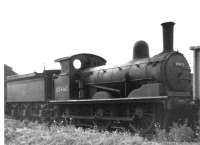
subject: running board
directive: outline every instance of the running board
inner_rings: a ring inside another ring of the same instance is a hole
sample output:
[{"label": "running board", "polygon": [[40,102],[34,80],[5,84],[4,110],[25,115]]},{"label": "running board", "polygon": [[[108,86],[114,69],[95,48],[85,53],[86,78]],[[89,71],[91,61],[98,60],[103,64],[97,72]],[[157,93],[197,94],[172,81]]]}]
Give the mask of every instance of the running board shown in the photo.
[{"label": "running board", "polygon": [[150,102],[158,102],[168,99],[168,96],[150,96],[148,97],[142,97],[126,98],[117,98],[101,99],[81,99],[73,100],[75,99],[71,100],[51,100],[47,101],[50,103],[57,104],[85,104],[102,103],[124,103],[129,102],[127,103],[136,102],[145,102],[143,101]]}]

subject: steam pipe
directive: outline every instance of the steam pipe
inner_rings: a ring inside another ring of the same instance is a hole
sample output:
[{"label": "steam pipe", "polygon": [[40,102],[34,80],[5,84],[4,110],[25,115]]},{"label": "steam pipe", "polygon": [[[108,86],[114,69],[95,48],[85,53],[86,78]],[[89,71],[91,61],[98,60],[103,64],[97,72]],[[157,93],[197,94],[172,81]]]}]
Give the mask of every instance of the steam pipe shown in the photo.
[{"label": "steam pipe", "polygon": [[163,29],[163,52],[168,52],[173,51],[173,32],[174,24],[176,23],[172,22],[165,22],[167,23],[163,23],[161,24]]},{"label": "steam pipe", "polygon": [[193,83],[193,99],[195,100],[199,100],[200,102],[200,46],[195,46],[197,47],[192,47],[189,49],[193,50],[194,60],[194,68]]}]

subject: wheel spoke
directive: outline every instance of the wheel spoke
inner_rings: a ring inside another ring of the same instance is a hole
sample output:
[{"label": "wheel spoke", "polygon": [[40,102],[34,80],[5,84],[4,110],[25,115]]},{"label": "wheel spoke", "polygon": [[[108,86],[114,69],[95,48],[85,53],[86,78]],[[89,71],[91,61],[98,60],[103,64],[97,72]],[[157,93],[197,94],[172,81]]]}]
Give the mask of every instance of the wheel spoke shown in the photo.
[{"label": "wheel spoke", "polygon": [[[147,108],[151,110],[144,110],[147,109],[146,107],[144,108],[139,107],[134,109],[133,108],[134,112],[132,112],[132,121],[129,122],[129,127],[130,127],[132,131],[141,133],[145,133],[149,131],[150,131],[154,124],[155,119],[154,108],[150,106]],[[133,117],[134,116],[136,117]]]},{"label": "wheel spoke", "polygon": [[109,113],[105,110],[101,108],[97,108],[94,115],[95,119],[93,121],[94,126],[95,126],[100,129],[104,129],[102,130],[107,129],[110,127],[111,123],[111,121],[109,120],[103,120],[102,117],[109,116]]}]

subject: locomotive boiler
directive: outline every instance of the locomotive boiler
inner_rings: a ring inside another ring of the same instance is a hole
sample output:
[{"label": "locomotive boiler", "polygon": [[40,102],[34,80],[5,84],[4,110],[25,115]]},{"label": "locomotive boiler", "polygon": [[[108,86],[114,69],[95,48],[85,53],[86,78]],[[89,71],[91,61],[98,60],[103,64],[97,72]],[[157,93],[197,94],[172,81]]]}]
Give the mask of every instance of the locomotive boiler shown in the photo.
[{"label": "locomotive boiler", "polygon": [[[174,23],[172,22],[162,23],[163,33],[163,51],[153,57],[149,57],[149,49],[148,44],[144,41],[139,41],[135,43],[133,50],[133,56],[132,60],[122,65],[112,66],[107,66],[105,58],[92,54],[84,53],[58,59],[55,61],[61,63],[61,72],[50,76],[50,83],[45,83],[44,85],[48,86],[50,85],[53,90],[51,94],[46,97],[40,104],[46,107],[38,107],[42,113],[42,117],[51,120],[55,120],[73,124],[77,126],[95,126],[101,129],[118,128],[125,128],[135,132],[146,133],[152,131],[156,124],[158,124],[165,129],[168,126],[174,121],[187,118],[191,118],[194,116],[187,112],[193,109],[192,103],[191,84],[191,76],[189,64],[182,53],[173,50],[173,31]],[[18,99],[18,104],[24,104],[23,99]],[[13,98],[9,103],[12,108]],[[7,94],[13,90],[7,90]],[[31,104],[30,101],[25,104]],[[20,98],[20,96],[16,96],[15,97]]]}]

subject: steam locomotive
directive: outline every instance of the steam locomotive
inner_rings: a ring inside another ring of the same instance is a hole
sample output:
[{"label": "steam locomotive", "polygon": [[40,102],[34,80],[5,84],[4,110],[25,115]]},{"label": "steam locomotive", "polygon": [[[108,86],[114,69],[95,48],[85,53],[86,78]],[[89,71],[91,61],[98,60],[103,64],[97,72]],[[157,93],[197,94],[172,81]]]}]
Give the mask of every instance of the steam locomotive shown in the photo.
[{"label": "steam locomotive", "polygon": [[194,117],[192,113],[187,113],[193,111],[192,98],[191,72],[188,62],[182,53],[173,50],[173,32],[174,22],[162,23],[163,33],[163,51],[153,57],[149,57],[149,51],[148,44],[144,41],[139,41],[135,43],[133,50],[133,57],[131,61],[122,65],[116,66],[106,66],[106,60],[99,56],[92,54],[84,53],[62,58],[55,60],[61,64],[61,70],[46,70],[42,73],[34,73],[23,75],[18,75],[8,76],[6,80],[6,114],[20,119],[47,120],[55,120],[73,124],[77,126],[86,126],[88,127],[95,126],[101,129],[118,128],[127,128],[134,132],[146,133],[149,132],[158,124],[163,128],[169,126],[173,121],[177,121],[181,119],[189,118],[190,120]]}]

